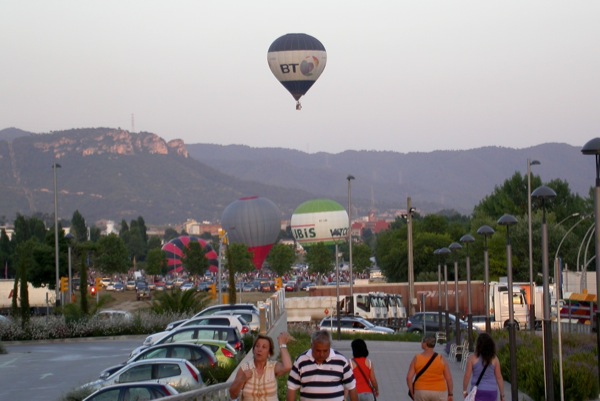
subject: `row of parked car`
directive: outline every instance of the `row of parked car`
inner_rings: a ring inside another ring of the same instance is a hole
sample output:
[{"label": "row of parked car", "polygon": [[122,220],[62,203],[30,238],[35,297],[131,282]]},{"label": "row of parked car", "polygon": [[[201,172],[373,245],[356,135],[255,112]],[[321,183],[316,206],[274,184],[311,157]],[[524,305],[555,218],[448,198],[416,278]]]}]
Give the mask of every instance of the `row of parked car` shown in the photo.
[{"label": "row of parked car", "polygon": [[[109,399],[144,399],[151,400],[178,393],[176,388],[193,389],[204,385],[200,370],[218,366],[225,367],[236,365],[244,357],[245,353],[242,337],[252,331],[259,331],[259,310],[254,304],[236,304],[234,305],[214,305],[203,310],[189,319],[172,322],[161,332],[148,336],[140,346],[133,350],[123,363],[108,368],[101,372],[98,380],[88,383],[84,387],[97,390],[83,401],[97,401]],[[109,393],[114,394],[116,398],[107,398]]]}]

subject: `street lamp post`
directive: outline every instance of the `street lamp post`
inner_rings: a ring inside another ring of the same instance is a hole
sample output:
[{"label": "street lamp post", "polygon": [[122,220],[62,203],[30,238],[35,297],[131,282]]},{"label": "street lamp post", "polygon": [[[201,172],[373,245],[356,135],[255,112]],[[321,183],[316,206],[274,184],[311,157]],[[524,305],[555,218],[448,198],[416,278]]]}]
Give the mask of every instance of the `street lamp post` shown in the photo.
[{"label": "street lamp post", "polygon": [[467,314],[468,328],[468,342],[469,352],[473,352],[473,340],[471,335],[473,328],[472,303],[471,296],[471,276],[470,265],[469,244],[475,241],[474,237],[469,234],[465,234],[460,238],[460,242],[465,244],[466,251],[466,262],[467,284],[467,294],[468,310]]},{"label": "street lamp post", "polygon": [[70,233],[64,236],[67,241],[68,245],[68,298],[66,303],[71,303],[72,301],[72,267],[71,248],[72,250],[71,241],[73,240],[74,236]]},{"label": "street lamp post", "polygon": [[338,243],[342,234],[342,233],[339,229],[335,229],[330,232],[335,245],[335,253],[336,275],[336,313],[337,335],[337,340],[340,341],[341,339],[341,331],[340,308],[340,300],[339,277],[339,256]]},{"label": "street lamp post", "polygon": [[61,168],[61,165],[55,162],[52,166],[53,170],[54,196],[54,220],[55,254],[55,278],[56,282],[55,301],[56,306],[59,306],[60,289],[59,264],[58,222],[58,207],[57,184],[57,174],[56,172],[57,168]]},{"label": "street lamp post", "polygon": [[545,388],[546,400],[554,400],[553,373],[552,366],[553,368],[552,336],[550,314],[549,270],[548,251],[548,235],[546,219],[546,202],[556,198],[556,192],[547,186],[540,186],[533,191],[531,196],[541,203],[542,213],[542,263],[543,285],[543,342],[544,354]]},{"label": "street lamp post", "polygon": [[437,249],[434,251],[434,255],[438,256],[438,263],[437,267],[438,271],[438,326],[437,324],[438,330],[441,328],[442,318],[442,307],[441,286],[441,258],[439,258],[439,250],[441,249]]},{"label": "street lamp post", "polygon": [[[596,178],[594,192],[594,205],[595,227],[595,252],[596,274],[596,300],[600,299],[600,138],[594,138],[586,143],[582,149],[582,153],[585,155],[591,155],[595,156],[596,168]],[[597,308],[596,313],[596,318],[597,350],[600,350],[600,329],[597,328],[600,324],[600,308]],[[600,352],[597,352],[599,381],[600,383]]]},{"label": "street lamp post", "polygon": [[452,252],[447,247],[443,247],[438,250],[438,254],[443,258],[444,262],[444,279],[445,285],[444,283],[445,301],[445,319],[444,323],[445,329],[446,341],[448,341],[450,332],[449,319],[448,291],[448,276],[446,258]]},{"label": "street lamp post", "polygon": [[[349,259],[350,291],[350,299],[353,299],[353,267],[352,244],[352,214],[351,210],[352,206],[351,199],[351,181],[356,178],[352,175],[347,175],[348,187],[348,241]],[[339,323],[338,326],[339,329]]]},{"label": "street lamp post", "polygon": [[504,214],[496,223],[502,226],[506,226],[506,243],[508,294],[509,322],[508,320],[509,342],[510,366],[511,400],[517,400],[518,398],[516,348],[516,335],[514,319],[513,292],[512,265],[512,255],[510,239],[510,226],[517,224],[517,220],[513,215]]},{"label": "street lamp post", "polygon": [[458,258],[457,253],[463,248],[459,243],[453,242],[449,247],[454,256],[454,271],[455,293],[455,328],[456,332],[455,339],[456,345],[459,345],[461,340],[460,325],[460,317],[458,289]]},{"label": "street lamp post", "polygon": [[491,227],[487,225],[483,225],[477,230],[477,234],[484,236],[484,294],[485,316],[485,329],[486,333],[491,334],[490,308],[489,280],[489,259],[488,250],[487,239],[493,235],[495,231]]},{"label": "street lamp post", "polygon": [[414,277],[414,269],[413,246],[413,226],[412,221],[414,209],[412,207],[411,203],[411,199],[409,196],[407,199],[407,236],[408,270],[409,300],[409,316],[413,316],[415,314]]},{"label": "street lamp post", "polygon": [[527,188],[528,210],[528,241],[529,261],[530,295],[529,315],[530,329],[533,333],[535,330],[535,289],[533,269],[533,259],[532,236],[532,220],[531,215],[532,211],[531,204],[531,166],[542,164],[537,160],[533,160],[527,159]]}]

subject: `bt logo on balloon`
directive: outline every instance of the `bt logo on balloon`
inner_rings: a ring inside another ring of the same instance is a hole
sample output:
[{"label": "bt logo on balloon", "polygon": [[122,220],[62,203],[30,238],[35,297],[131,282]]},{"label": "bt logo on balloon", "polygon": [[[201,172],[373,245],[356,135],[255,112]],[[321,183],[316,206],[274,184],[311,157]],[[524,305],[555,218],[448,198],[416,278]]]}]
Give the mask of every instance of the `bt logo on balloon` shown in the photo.
[{"label": "bt logo on balloon", "polygon": [[319,64],[319,62],[317,58],[313,56],[308,56],[301,62],[300,67],[300,72],[305,76],[311,76],[313,71],[313,70],[317,68]]}]

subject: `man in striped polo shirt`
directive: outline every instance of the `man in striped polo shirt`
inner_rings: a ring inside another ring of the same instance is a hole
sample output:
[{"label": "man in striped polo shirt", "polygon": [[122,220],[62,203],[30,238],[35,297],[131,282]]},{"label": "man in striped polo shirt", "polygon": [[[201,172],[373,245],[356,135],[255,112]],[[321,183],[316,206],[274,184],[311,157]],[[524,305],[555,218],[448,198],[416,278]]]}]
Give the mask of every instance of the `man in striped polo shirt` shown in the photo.
[{"label": "man in striped polo shirt", "polygon": [[294,363],[287,382],[287,401],[296,401],[296,391],[300,390],[300,401],[320,400],[337,401],[344,401],[344,393],[347,392],[351,401],[357,401],[356,383],[348,360],[341,354],[331,349],[331,339],[328,331],[322,330],[314,333],[311,338],[311,349],[298,356]]}]

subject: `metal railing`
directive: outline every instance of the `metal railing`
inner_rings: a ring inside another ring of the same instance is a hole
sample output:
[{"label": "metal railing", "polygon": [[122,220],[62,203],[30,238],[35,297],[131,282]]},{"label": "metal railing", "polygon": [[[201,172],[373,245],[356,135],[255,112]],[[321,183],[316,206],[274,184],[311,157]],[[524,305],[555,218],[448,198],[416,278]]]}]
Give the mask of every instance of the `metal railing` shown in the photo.
[{"label": "metal railing", "polygon": [[[260,314],[260,326],[259,333],[268,335],[280,328],[287,326],[287,316],[285,313],[285,291],[282,289],[276,292],[265,301],[257,304]],[[237,368],[225,383],[221,383],[208,386],[176,395],[160,398],[163,401],[230,401],[229,389],[235,377]],[[251,358],[251,353],[248,353],[244,359]]]}]

